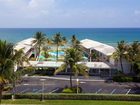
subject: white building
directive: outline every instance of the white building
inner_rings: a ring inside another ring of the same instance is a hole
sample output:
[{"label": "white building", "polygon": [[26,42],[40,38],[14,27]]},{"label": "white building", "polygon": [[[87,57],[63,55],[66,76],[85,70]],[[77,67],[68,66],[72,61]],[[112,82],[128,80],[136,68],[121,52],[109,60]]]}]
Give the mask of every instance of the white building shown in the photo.
[{"label": "white building", "polygon": [[[105,44],[95,41],[89,39],[85,39],[80,41],[81,42],[81,46],[86,50],[84,51],[88,54],[89,58],[89,61],[78,62],[85,64],[89,69],[89,71],[88,71],[90,75],[97,75],[106,76],[110,76],[115,73],[120,64],[116,65],[116,64],[112,57],[111,58],[112,54],[117,50],[115,48],[106,44]],[[34,55],[36,51],[35,46],[37,44],[32,42],[36,40],[34,38],[30,38],[25,40],[24,40],[16,44],[15,47],[16,50],[23,49],[24,53],[26,54],[28,58],[34,53]],[[47,61],[30,61],[30,63],[33,67],[42,68],[53,68],[54,70],[59,67],[63,64],[63,62]],[[91,57],[91,55],[93,51],[99,54],[99,58],[98,61],[94,60],[95,59]],[[68,72],[68,70],[65,71]],[[27,64],[26,66],[28,66]]]},{"label": "white building", "polygon": [[26,39],[17,43],[14,48],[16,50],[24,49],[23,50],[23,51],[26,55],[28,58],[32,55],[32,54],[34,51],[36,55],[36,51],[35,47],[36,43],[35,42],[35,38],[29,38],[27,39]]}]

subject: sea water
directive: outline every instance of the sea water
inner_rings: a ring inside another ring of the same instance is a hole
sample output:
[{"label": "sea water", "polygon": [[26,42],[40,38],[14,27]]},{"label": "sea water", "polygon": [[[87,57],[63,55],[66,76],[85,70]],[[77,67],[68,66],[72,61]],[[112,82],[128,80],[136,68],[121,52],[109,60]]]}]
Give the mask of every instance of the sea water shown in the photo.
[{"label": "sea water", "polygon": [[27,38],[33,37],[35,34],[35,33],[39,31],[45,33],[47,37],[51,39],[55,33],[59,32],[68,39],[69,41],[72,35],[76,35],[76,36],[79,40],[86,39],[96,40],[97,41],[108,44],[113,46],[117,44],[118,41],[124,40],[129,43],[133,42],[134,41],[140,41],[140,28],[0,28],[0,39],[5,40],[7,40],[9,42],[16,43]]}]

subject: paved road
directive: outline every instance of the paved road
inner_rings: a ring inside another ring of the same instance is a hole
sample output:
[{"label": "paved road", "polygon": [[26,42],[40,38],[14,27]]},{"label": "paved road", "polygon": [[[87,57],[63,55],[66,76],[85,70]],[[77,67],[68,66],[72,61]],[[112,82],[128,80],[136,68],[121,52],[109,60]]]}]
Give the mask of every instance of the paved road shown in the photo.
[{"label": "paved road", "polygon": [[[22,81],[19,85],[18,83],[16,87],[14,90],[8,92],[12,92],[15,91],[17,93],[39,93],[43,92],[48,93],[56,93],[60,91],[63,87],[68,86],[69,86],[69,77],[66,76],[66,77],[33,77],[23,77]],[[79,86],[82,87],[83,91],[83,93],[87,93],[104,94],[140,94],[140,83],[121,83],[111,82],[107,82],[103,79],[95,79],[91,78],[87,79],[82,79],[84,78],[80,77],[81,78],[79,82]],[[43,83],[41,80],[41,79],[45,79],[44,82],[44,89],[42,89]],[[73,85],[76,86],[76,79],[73,79]]]}]

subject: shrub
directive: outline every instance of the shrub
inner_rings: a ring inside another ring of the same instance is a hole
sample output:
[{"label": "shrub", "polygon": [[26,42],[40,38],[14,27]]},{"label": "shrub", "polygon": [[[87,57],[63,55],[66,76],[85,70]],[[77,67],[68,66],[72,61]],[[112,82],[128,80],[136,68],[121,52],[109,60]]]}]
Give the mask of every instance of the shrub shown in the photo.
[{"label": "shrub", "polygon": [[[62,92],[63,93],[77,93],[77,87],[75,87],[69,88],[67,87],[63,89]],[[78,87],[78,93],[82,93],[82,88],[80,87]]]},{"label": "shrub", "polygon": [[11,99],[11,96],[13,95],[9,94],[4,94],[3,96],[2,94],[2,99]]},{"label": "shrub", "polygon": [[31,59],[30,57],[30,61],[36,61],[36,58],[32,57]]},{"label": "shrub", "polygon": [[133,80],[133,78],[132,77],[124,76],[114,76],[113,79],[113,81],[120,82],[132,82]]},{"label": "shrub", "polygon": [[140,77],[133,77],[133,82],[140,82]]},{"label": "shrub", "polygon": [[[140,101],[140,95],[106,95],[98,94],[100,95],[96,94],[98,95],[94,94],[45,94],[44,99],[51,100],[112,100],[116,101],[114,100],[119,101]],[[15,97],[17,99],[39,99],[40,101],[41,97],[41,94],[16,94]],[[11,99],[11,95],[3,95],[3,99]]]},{"label": "shrub", "polygon": [[69,88],[66,88],[62,90],[62,93],[74,93],[74,91],[73,90]]},{"label": "shrub", "polygon": [[5,86],[3,90],[4,91],[8,91],[12,89],[12,86]]}]

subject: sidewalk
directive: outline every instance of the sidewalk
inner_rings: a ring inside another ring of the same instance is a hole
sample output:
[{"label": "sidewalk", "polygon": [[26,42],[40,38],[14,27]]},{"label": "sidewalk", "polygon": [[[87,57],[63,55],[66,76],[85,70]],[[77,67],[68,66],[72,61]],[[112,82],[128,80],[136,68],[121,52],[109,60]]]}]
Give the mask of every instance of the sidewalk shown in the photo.
[{"label": "sidewalk", "polygon": [[[82,76],[78,76],[79,81],[86,81],[84,82],[91,81],[98,81],[96,82],[100,81],[98,82],[104,82],[108,79],[110,78],[103,78],[95,76],[90,76],[86,78],[87,77]],[[49,79],[62,80],[68,80],[69,81],[70,76],[65,76],[67,75],[63,76],[65,75],[57,75],[55,76],[29,76],[30,78],[44,78]],[[72,78],[73,81],[76,81],[77,79],[74,75]],[[24,76],[23,78],[27,78],[28,76]]]}]

